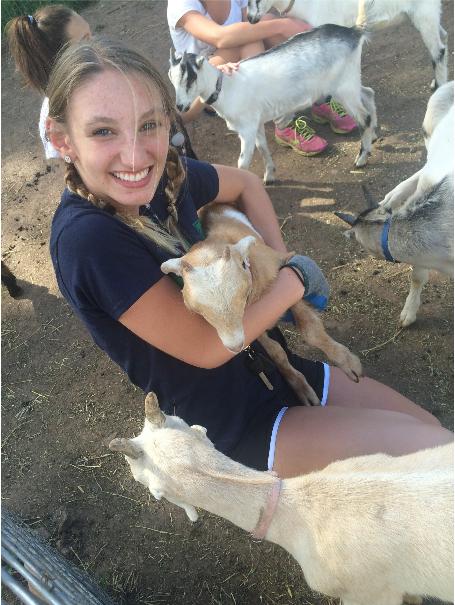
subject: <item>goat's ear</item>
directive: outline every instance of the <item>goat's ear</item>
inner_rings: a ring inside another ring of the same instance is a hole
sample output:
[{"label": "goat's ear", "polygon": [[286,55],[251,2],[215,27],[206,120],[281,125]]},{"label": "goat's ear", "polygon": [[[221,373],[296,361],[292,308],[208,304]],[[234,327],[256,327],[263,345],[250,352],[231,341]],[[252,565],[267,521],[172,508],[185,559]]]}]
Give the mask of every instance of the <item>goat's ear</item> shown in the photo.
[{"label": "goat's ear", "polygon": [[176,259],[171,259],[161,264],[161,271],[165,274],[173,273],[177,275],[181,275],[182,269],[181,265],[182,263],[182,259],[180,258],[174,258]]},{"label": "goat's ear", "polygon": [[114,438],[109,444],[109,449],[122,453],[127,456],[133,459],[137,459],[142,456],[142,451],[132,442],[128,439],[124,438]]},{"label": "goat's ear", "polygon": [[378,206],[378,205],[373,198],[370,191],[366,185],[362,183],[362,185],[361,185],[364,197],[367,207],[368,208],[374,208]]},{"label": "goat's ear", "polygon": [[256,243],[256,238],[253,236],[246,236],[234,245],[234,248],[241,254],[242,258],[246,258],[248,256],[249,248]]},{"label": "goat's ear", "polygon": [[344,213],[336,211],[333,213],[339,218],[345,222],[352,226],[354,225],[357,219],[355,216],[347,213]]},{"label": "goat's ear", "polygon": [[158,399],[155,393],[149,392],[146,397],[145,402],[145,414],[146,418],[149,422],[154,428],[160,428],[165,424],[166,418],[165,414],[161,410],[159,406]]},{"label": "goat's ear", "polygon": [[171,273],[181,276],[184,271],[188,272],[193,270],[193,266],[183,258],[176,258],[168,260],[161,264],[161,271],[166,274]]},{"label": "goat's ear", "polygon": [[198,56],[195,62],[197,69],[199,69],[201,68],[203,63],[205,59],[205,57],[203,56]]},{"label": "goat's ear", "polygon": [[170,64],[174,66],[179,64],[180,63],[180,59],[177,58],[173,47],[171,47],[170,50]]}]

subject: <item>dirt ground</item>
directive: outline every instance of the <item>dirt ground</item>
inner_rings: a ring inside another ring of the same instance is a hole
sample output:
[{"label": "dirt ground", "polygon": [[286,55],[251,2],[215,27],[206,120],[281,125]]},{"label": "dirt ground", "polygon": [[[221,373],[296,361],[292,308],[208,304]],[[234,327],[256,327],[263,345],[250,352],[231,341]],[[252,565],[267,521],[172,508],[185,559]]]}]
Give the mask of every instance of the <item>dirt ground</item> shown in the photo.
[{"label": "dirt ground", "polygon": [[[327,599],[310,593],[296,564],[283,550],[268,543],[258,543],[228,523],[203,512],[199,521],[192,525],[181,510],[164,502],[157,503],[134,482],[121,456],[110,453],[106,445],[114,434],[130,436],[140,430],[143,420],[143,396],[92,342],[57,290],[48,250],[49,227],[62,187],[62,166],[44,160],[37,129],[41,99],[21,86],[4,51],[2,77],[2,255],[16,274],[25,294],[15,301],[2,291],[2,334],[3,502],[54,542],[65,555],[91,572],[119,603],[137,604],[312,604],[327,603]],[[360,183],[365,182],[378,199],[422,166],[425,156],[420,127],[430,93],[431,63],[420,37],[408,21],[374,34],[363,56],[363,82],[375,89],[381,133],[366,169],[352,169],[359,137],[334,135],[327,127],[317,126],[317,131],[331,142],[329,150],[319,157],[305,158],[273,143],[270,125],[267,130],[280,181],[268,189],[290,248],[309,254],[320,263],[331,283],[332,299],[324,322],[333,336],[359,354],[367,374],[390,385],[434,413],[446,427],[452,428],[453,394],[453,282],[434,274],[425,289],[417,323],[402,332],[396,324],[409,287],[409,267],[368,258],[355,243],[343,238],[343,224],[332,214],[334,210],[360,211],[363,207]],[[166,73],[170,41],[166,27],[166,2],[98,2],[83,13],[95,31],[117,36],[141,49]],[[200,159],[234,165],[239,152],[239,141],[218,118],[204,116],[188,130]],[[449,32],[449,65],[453,64],[453,2],[444,2],[442,23]],[[252,171],[262,175],[262,163],[255,155]],[[295,349],[304,351],[293,333],[286,331]]]}]

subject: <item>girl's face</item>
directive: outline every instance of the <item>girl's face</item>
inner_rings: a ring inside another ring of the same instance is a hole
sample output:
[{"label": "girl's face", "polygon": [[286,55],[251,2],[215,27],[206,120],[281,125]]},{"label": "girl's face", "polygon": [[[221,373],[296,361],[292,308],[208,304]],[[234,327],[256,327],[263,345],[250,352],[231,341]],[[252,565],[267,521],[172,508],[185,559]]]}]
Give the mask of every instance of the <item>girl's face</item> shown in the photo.
[{"label": "girl's face", "polygon": [[76,43],[80,41],[90,39],[91,37],[91,32],[90,27],[87,21],[77,13],[75,13],[70,19],[66,26],[66,30],[65,32],[67,41],[71,43]]},{"label": "girl's face", "polygon": [[139,206],[151,201],[164,170],[168,151],[169,133],[169,121],[164,112],[160,95],[157,89],[143,78],[133,72],[125,74],[113,69],[108,69],[91,78],[74,92],[67,108],[67,121],[63,145],[60,149],[61,155],[69,155],[76,167],[83,182],[89,191],[100,199],[137,214]]}]

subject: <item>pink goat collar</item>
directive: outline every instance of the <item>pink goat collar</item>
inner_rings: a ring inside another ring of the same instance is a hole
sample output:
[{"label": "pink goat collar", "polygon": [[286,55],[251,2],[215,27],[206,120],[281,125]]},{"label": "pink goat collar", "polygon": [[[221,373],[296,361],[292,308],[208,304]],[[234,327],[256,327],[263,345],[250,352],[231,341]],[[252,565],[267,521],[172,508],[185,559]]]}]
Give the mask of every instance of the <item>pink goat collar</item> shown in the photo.
[{"label": "pink goat collar", "polygon": [[276,509],[281,491],[282,483],[282,479],[278,478],[274,483],[268,497],[265,507],[261,508],[261,510],[258,522],[251,535],[254,538],[260,540],[264,539],[269,528]]}]

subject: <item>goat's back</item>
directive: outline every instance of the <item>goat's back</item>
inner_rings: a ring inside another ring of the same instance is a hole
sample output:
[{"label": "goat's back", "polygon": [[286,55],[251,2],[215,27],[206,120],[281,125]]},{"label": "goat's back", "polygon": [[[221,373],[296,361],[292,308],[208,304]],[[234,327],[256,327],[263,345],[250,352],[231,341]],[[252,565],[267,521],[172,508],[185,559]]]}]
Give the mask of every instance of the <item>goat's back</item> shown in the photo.
[{"label": "goat's back", "polygon": [[[400,457],[393,457],[381,454],[350,459],[333,463],[323,470],[295,480],[300,486],[289,503],[290,507],[295,507],[314,542],[309,548],[315,550],[307,555],[321,561],[321,576],[328,582],[335,577],[340,591],[346,590],[355,585],[359,602],[367,602],[372,595],[391,590],[399,594],[429,595],[445,600],[453,600],[453,443]],[[333,594],[333,585],[321,586],[317,567],[308,581],[316,589]]]},{"label": "goat's back", "polygon": [[[341,3],[337,0],[296,0],[289,16],[297,17],[307,21],[316,27],[325,23],[333,23],[348,27],[354,26],[358,12],[358,0],[345,0]],[[397,23],[403,18],[404,14],[411,14],[417,11],[426,13],[429,17],[439,15],[440,0],[365,0],[365,8],[368,27],[389,24],[390,21]]]},{"label": "goat's back", "polygon": [[[235,78],[244,73],[256,72],[264,70],[268,70],[268,76],[272,79],[288,77],[290,70],[298,70],[302,76],[308,71],[312,77],[317,74],[316,70],[322,65],[326,68],[328,62],[334,63],[345,60],[358,48],[365,36],[365,32],[362,28],[341,26],[331,23],[326,23],[311,30],[296,34],[283,42],[258,55],[240,61],[240,69],[231,76]],[[270,71],[270,66],[275,65],[280,68],[277,73]],[[294,60],[294,65],[290,64],[290,60]]]}]

